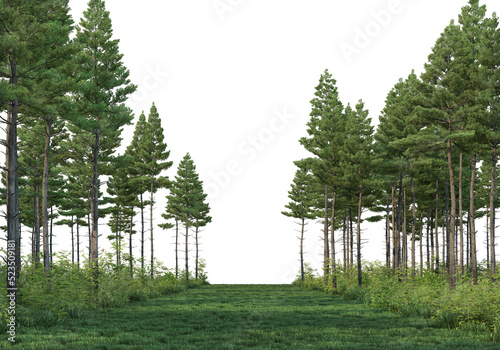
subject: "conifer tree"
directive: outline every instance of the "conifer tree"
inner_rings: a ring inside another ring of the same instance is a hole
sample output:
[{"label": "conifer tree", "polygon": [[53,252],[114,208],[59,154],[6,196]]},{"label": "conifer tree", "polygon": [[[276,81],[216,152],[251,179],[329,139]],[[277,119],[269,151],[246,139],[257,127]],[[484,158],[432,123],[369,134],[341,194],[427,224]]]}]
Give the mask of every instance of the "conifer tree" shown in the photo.
[{"label": "conifer tree", "polygon": [[197,214],[197,208],[203,201],[198,190],[200,181],[193,160],[188,152],[181,161],[178,167],[177,174],[171,188],[171,192],[167,197],[168,201],[172,207],[175,214],[179,216],[179,221],[183,222],[185,229],[185,275],[186,279],[189,279],[189,227],[192,226]]},{"label": "conifer tree", "polygon": [[91,227],[91,235],[90,260],[94,273],[94,282],[97,289],[98,253],[98,238],[99,174],[111,174],[109,164],[112,159],[112,155],[116,148],[120,145],[123,126],[130,123],[132,119],[131,111],[124,104],[129,94],[133,93],[137,87],[130,83],[128,70],[123,64],[122,59],[123,55],[119,53],[118,46],[119,40],[112,40],[112,29],[110,17],[103,0],[90,0],[86,11],[77,28],[76,39],[82,48],[81,55],[82,63],[79,71],[81,87],[75,96],[79,109],[79,115],[73,119],[73,123],[80,128],[91,133],[92,160],[91,211],[92,220]]},{"label": "conifer tree", "polygon": [[[361,263],[361,218],[363,205],[368,207],[370,198],[368,196],[373,190],[374,186],[372,178],[373,170],[373,161],[372,157],[373,141],[373,127],[371,124],[371,120],[368,116],[368,111],[364,109],[364,104],[361,99],[356,106],[356,110],[351,110],[346,107],[346,118],[347,116],[346,131],[348,137],[345,141],[341,157],[341,165],[344,170],[343,182],[353,193],[357,193],[358,200],[357,225],[357,256],[358,284],[362,286]],[[363,196],[366,196],[364,204],[363,200]]]},{"label": "conifer tree", "polygon": [[141,245],[140,249],[141,257],[141,271],[144,272],[144,253],[145,231],[145,225],[144,210],[147,203],[144,198],[144,194],[148,189],[148,184],[145,178],[145,161],[143,158],[145,153],[143,150],[143,140],[146,136],[147,130],[146,117],[143,111],[137,121],[134,131],[133,137],[130,144],[127,148],[126,155],[130,156],[132,164],[129,169],[131,177],[130,178],[131,184],[135,189],[135,193],[139,198],[139,205],[141,216],[141,228],[140,241]]},{"label": "conifer tree", "polygon": [[148,190],[150,193],[150,198],[149,202],[150,208],[150,231],[151,253],[151,258],[150,262],[151,266],[151,278],[153,278],[154,256],[153,217],[154,195],[160,188],[167,188],[170,184],[167,176],[160,175],[172,166],[173,162],[168,160],[171,151],[167,151],[167,145],[164,141],[164,131],[161,125],[161,120],[156,107],[153,102],[147,121],[145,131],[141,138],[138,152],[142,161],[136,164],[144,175],[143,178],[145,183],[148,183]]},{"label": "conifer tree", "polygon": [[[335,276],[335,240],[334,236],[335,216],[335,204],[340,175],[338,152],[344,138],[344,123],[343,105],[339,98],[335,80],[329,72],[326,70],[321,76],[319,84],[316,88],[315,97],[311,102],[312,109],[307,127],[308,137],[301,138],[300,141],[304,148],[316,156],[312,161],[311,165],[311,169],[315,176],[317,176],[324,185],[325,193],[325,203],[328,203],[328,191],[332,192],[333,196],[331,220],[331,258],[329,255],[329,251],[327,215],[325,211],[324,246],[324,276],[325,288],[328,284],[329,264],[331,260],[331,270],[332,276]],[[332,283],[335,284],[334,278]]]},{"label": "conifer tree", "polygon": [[303,250],[304,244],[304,238],[306,219],[314,219],[318,216],[314,207],[314,201],[318,199],[321,187],[312,174],[304,167],[299,167],[296,172],[288,195],[290,202],[284,206],[289,210],[282,212],[283,215],[300,220],[299,224],[300,226],[300,248],[299,252],[300,256],[301,276],[301,280],[304,281],[304,254]]}]

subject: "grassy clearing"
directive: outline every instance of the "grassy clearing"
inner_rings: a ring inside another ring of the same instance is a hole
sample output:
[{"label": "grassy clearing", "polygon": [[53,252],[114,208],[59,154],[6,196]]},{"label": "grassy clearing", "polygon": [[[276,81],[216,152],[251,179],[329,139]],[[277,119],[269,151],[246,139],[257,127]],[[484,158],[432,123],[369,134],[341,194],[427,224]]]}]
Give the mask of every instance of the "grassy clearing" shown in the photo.
[{"label": "grassy clearing", "polygon": [[[361,302],[334,297],[317,292],[287,285],[211,285],[189,290],[185,292],[133,303],[121,308],[87,311],[52,327],[34,328],[22,328],[18,330],[16,348],[23,349],[249,349],[473,349],[498,349],[498,344],[488,342],[488,336],[481,332],[436,328],[435,320],[412,317],[403,317],[387,311],[367,308]],[[9,345],[5,339],[0,346]]]}]

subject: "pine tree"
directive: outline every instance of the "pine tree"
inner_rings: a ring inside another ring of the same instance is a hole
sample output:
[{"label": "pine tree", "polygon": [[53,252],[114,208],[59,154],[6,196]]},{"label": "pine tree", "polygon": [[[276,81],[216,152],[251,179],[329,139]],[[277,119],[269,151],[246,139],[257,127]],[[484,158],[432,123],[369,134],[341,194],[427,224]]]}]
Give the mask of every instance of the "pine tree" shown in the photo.
[{"label": "pine tree", "polygon": [[[358,284],[362,286],[361,263],[361,218],[363,205],[368,206],[371,199],[369,196],[373,190],[374,186],[372,178],[373,170],[373,157],[372,153],[373,143],[373,126],[371,126],[371,120],[368,116],[368,111],[364,109],[364,103],[360,100],[356,106],[356,110],[346,109],[347,122],[346,127],[346,132],[348,136],[345,141],[341,157],[341,165],[344,170],[343,182],[345,187],[358,194],[357,233],[357,256]],[[365,203],[363,203],[363,196],[365,196]]]},{"label": "pine tree", "polygon": [[[324,282],[326,287],[328,283],[329,265],[329,259],[331,262],[331,274],[335,277],[335,240],[334,236],[335,216],[335,203],[337,194],[337,190],[339,186],[340,170],[338,166],[338,151],[344,137],[344,123],[343,105],[339,98],[335,80],[329,72],[325,70],[324,74],[321,75],[319,85],[316,87],[315,98],[311,101],[312,109],[307,127],[308,137],[301,138],[300,141],[304,148],[316,156],[311,165],[311,169],[315,176],[317,176],[324,185],[325,193],[325,204],[328,200],[328,191],[332,192],[333,198],[331,220],[331,257],[329,256],[328,227],[328,215],[325,210],[324,247]],[[335,289],[335,279],[332,280],[333,284]]]},{"label": "pine tree", "polygon": [[301,276],[301,280],[304,281],[304,251],[303,253],[305,227],[307,219],[314,219],[317,217],[317,213],[313,206],[315,200],[317,201],[321,193],[320,191],[321,187],[312,174],[304,167],[299,167],[296,172],[288,195],[290,202],[284,206],[289,210],[281,212],[283,215],[294,218],[299,220],[300,230],[300,248],[299,252],[300,256]]},{"label": "pine tree", "polygon": [[100,173],[111,174],[109,165],[113,152],[120,145],[123,126],[130,123],[132,119],[131,112],[124,104],[128,95],[134,92],[137,87],[130,83],[128,70],[123,64],[122,59],[123,55],[119,53],[118,46],[119,40],[111,40],[112,34],[111,21],[103,0],[90,0],[86,11],[77,28],[76,38],[82,49],[81,54],[82,64],[79,70],[81,86],[75,97],[77,103],[80,110],[79,116],[72,120],[75,125],[92,134],[92,160],[93,170],[91,190],[91,239],[90,260],[94,273],[94,282],[97,289],[98,253],[98,233],[99,179]]},{"label": "pine tree", "polygon": [[146,115],[142,112],[136,124],[132,140],[126,151],[126,155],[130,156],[132,164],[129,169],[131,177],[130,180],[132,185],[135,189],[135,193],[139,198],[139,206],[141,213],[141,239],[140,237],[141,246],[140,250],[141,256],[141,271],[144,272],[144,253],[145,231],[144,210],[147,203],[144,198],[144,194],[148,189],[148,184],[145,178],[145,161],[143,158],[145,152],[142,151],[144,142],[143,141],[147,132]]},{"label": "pine tree", "polygon": [[171,188],[171,192],[167,197],[169,203],[172,207],[175,214],[179,216],[179,221],[183,222],[185,229],[185,275],[186,279],[189,279],[189,239],[189,229],[190,225],[193,225],[197,214],[197,207],[199,207],[202,202],[200,197],[199,186],[200,181],[193,161],[188,152],[181,161],[178,167],[177,174]]},{"label": "pine tree", "polygon": [[153,217],[154,195],[160,188],[167,188],[170,183],[167,176],[161,176],[161,174],[172,166],[173,162],[168,160],[171,151],[167,151],[167,145],[164,141],[164,131],[161,125],[161,121],[156,107],[153,102],[149,115],[144,133],[139,144],[139,152],[142,163],[137,164],[143,174],[144,182],[148,184],[150,195],[149,206],[150,204],[150,230],[151,252],[151,258],[150,262],[151,266],[151,278],[153,278],[154,268],[153,261],[154,263],[153,226]]}]

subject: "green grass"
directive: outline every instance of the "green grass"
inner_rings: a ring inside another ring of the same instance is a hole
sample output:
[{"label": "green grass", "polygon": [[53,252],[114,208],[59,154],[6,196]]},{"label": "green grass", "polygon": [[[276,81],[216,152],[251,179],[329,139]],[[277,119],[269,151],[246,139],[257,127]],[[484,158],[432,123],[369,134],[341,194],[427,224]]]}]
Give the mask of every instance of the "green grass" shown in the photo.
[{"label": "green grass", "polygon": [[[125,307],[98,311],[85,311],[76,319],[69,319],[60,324],[44,328],[18,328],[16,349],[185,349],[354,349],[499,349],[498,343],[488,342],[489,334],[484,332],[440,329],[436,327],[435,320],[402,316],[386,311],[368,308],[358,301],[345,300],[318,292],[287,285],[210,285],[189,290],[185,292],[133,303]],[[10,346],[5,337],[0,346]]]}]

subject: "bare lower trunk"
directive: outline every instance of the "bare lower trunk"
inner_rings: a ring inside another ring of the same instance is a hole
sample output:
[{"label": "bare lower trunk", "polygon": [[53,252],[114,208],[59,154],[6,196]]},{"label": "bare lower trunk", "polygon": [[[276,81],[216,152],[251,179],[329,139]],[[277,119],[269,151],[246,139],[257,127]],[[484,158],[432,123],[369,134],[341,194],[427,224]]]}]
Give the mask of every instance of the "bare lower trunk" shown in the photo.
[{"label": "bare lower trunk", "polygon": [[450,278],[449,282],[450,286],[450,290],[455,288],[455,272],[456,274],[455,265],[455,253],[454,249],[455,243],[455,226],[456,204],[455,190],[454,171],[452,164],[452,157],[451,140],[448,140],[447,146],[448,164],[449,172],[451,205],[450,214],[449,241],[448,240],[449,252],[449,268]]},{"label": "bare lower trunk", "polygon": [[[7,293],[13,293],[14,297],[14,301],[17,301],[17,283],[21,266],[20,253],[20,245],[21,241],[19,213],[18,165],[17,137],[18,109],[18,102],[17,99],[8,102],[8,106],[6,136],[6,195],[7,217],[7,248],[8,252],[7,261]],[[12,73],[11,84],[17,85],[16,70],[16,65],[12,60],[10,63]]]},{"label": "bare lower trunk", "polygon": [[50,271],[50,254],[48,244],[49,226],[48,203],[48,187],[49,167],[50,147],[52,132],[51,128],[52,124],[52,120],[48,118],[47,122],[45,138],[44,165],[43,173],[42,178],[42,226],[44,250],[44,271],[48,278]]},{"label": "bare lower trunk", "polygon": [[[415,195],[415,191],[414,187],[413,174],[411,175],[412,205],[412,214],[413,218],[412,225],[412,240],[411,249],[412,271],[412,277],[414,278],[416,273],[415,258],[415,241],[416,237],[415,233],[416,227],[416,214]],[[420,239],[422,239],[422,237],[420,234]]]},{"label": "bare lower trunk", "polygon": [[470,195],[469,222],[470,220],[470,235],[471,257],[471,263],[473,282],[475,284],[477,284],[477,265],[476,246],[475,225],[474,200],[475,196],[474,189],[475,183],[476,161],[476,155],[474,152],[471,164],[471,170]]},{"label": "bare lower trunk", "polygon": [[185,243],[185,272],[186,280],[190,279],[189,278],[188,261],[188,237],[189,217],[188,216],[186,220],[186,224]]},{"label": "bare lower trunk", "polygon": [[179,273],[178,256],[178,247],[179,229],[178,224],[179,220],[177,219],[175,219],[176,224],[176,228],[175,245],[175,270],[176,278],[177,278]]},{"label": "bare lower trunk", "polygon": [[361,255],[361,230],[360,226],[362,209],[362,187],[360,186],[359,198],[358,203],[358,208],[357,229],[357,264],[358,278],[358,282],[359,286],[362,286],[362,276]]},{"label": "bare lower trunk", "polygon": [[150,204],[150,231],[151,251],[151,256],[150,269],[151,267],[150,275],[153,280],[154,276],[154,246],[153,225],[153,211],[154,195],[153,190],[154,192],[154,185],[152,181],[151,184],[151,195],[150,199],[151,203]]},{"label": "bare lower trunk", "polygon": [[92,218],[91,241],[91,250],[90,263],[92,271],[92,277],[95,289],[98,289],[98,219],[98,208],[99,186],[98,161],[98,154],[100,146],[99,135],[99,131],[97,128],[95,131],[95,143],[93,147],[93,155],[92,159],[93,163],[92,188],[92,211]]},{"label": "bare lower trunk", "polygon": [[439,223],[438,225],[439,219],[438,213],[439,207],[439,191],[438,193],[439,187],[439,181],[437,177],[436,180],[436,199],[435,220],[435,226],[436,250],[435,265],[436,271],[439,271],[439,266],[440,262],[439,257],[439,231],[438,233]]},{"label": "bare lower trunk", "polygon": [[332,285],[332,289],[335,291],[337,287],[335,272],[336,274],[336,266],[335,245],[335,239],[334,230],[335,216],[336,194],[337,194],[336,189],[336,187],[334,187],[333,199],[332,206],[331,227],[331,245],[330,243],[331,249],[331,269]]},{"label": "bare lower trunk", "polygon": [[323,269],[324,285],[326,289],[328,286],[328,275],[329,267],[328,260],[329,256],[328,241],[328,186],[325,186],[325,197],[324,220],[324,254]]},{"label": "bare lower trunk", "polygon": [[304,236],[305,224],[305,220],[303,217],[301,220],[301,227],[300,246],[300,255],[301,273],[301,280],[304,281],[304,266],[303,247]]},{"label": "bare lower trunk", "polygon": [[496,144],[495,142],[493,149],[492,163],[490,191],[490,260],[490,264],[491,278],[493,279],[496,273],[496,264],[495,241],[495,188],[496,166]]},{"label": "bare lower trunk", "polygon": [[464,274],[464,246],[463,223],[463,192],[462,188],[463,184],[463,152],[460,152],[460,163],[459,186],[459,216],[460,224],[459,222],[460,234],[460,239],[459,243],[460,247],[459,251],[460,253],[460,275],[463,276]]}]

